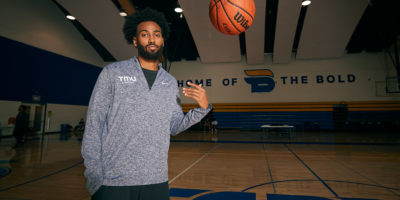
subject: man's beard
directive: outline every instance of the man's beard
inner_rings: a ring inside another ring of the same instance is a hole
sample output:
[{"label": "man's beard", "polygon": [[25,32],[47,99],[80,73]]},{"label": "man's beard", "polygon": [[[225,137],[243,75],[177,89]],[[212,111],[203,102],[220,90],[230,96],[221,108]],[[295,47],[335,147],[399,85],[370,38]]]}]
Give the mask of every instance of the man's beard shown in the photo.
[{"label": "man's beard", "polygon": [[161,57],[163,50],[164,46],[162,44],[160,47],[158,50],[159,51],[151,52],[146,51],[146,47],[138,43],[138,51],[139,55],[148,60],[159,60]]}]

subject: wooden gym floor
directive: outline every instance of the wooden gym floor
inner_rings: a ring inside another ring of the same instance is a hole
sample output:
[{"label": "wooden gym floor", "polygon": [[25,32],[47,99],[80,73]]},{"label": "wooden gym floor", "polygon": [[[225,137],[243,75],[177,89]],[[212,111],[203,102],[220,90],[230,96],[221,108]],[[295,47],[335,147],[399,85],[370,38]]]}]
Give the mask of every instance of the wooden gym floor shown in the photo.
[{"label": "wooden gym floor", "polygon": [[[261,131],[239,131],[219,130],[218,134],[205,133],[200,131],[189,131],[172,138],[169,155],[170,200],[184,200],[189,199],[202,200],[289,200],[360,199],[386,199],[391,200],[400,199],[400,134],[380,131],[362,132],[298,132],[290,137],[286,132],[272,131],[267,134]],[[79,200],[91,199],[85,188],[84,168],[80,152],[81,143],[74,137],[64,140],[59,140],[60,134],[53,134],[29,139],[23,147],[13,149],[14,138],[3,138],[0,143],[0,200],[54,199]]]}]

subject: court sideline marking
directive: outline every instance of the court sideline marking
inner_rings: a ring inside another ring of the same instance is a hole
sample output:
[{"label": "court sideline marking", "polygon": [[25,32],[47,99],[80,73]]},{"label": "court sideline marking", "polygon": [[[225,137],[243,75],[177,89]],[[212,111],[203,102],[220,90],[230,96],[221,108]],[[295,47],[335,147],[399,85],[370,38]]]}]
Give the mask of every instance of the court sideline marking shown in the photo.
[{"label": "court sideline marking", "polygon": [[338,194],[321,178],[304,162],[289,146],[285,144],[284,146],[301,162],[319,181],[333,194],[336,198],[339,198]]},{"label": "court sideline marking", "polygon": [[314,148],[312,147],[306,146],[309,148],[313,151],[322,155],[324,155],[324,157],[332,161],[337,163],[343,167],[366,179],[374,184],[379,187],[384,188],[393,194],[399,197],[400,197],[400,195],[393,190],[394,189],[388,188],[382,185],[370,178],[358,171],[354,169],[342,162],[334,159],[329,156],[328,154],[322,153]]},{"label": "court sideline marking", "polygon": [[274,181],[272,175],[270,164],[268,158],[268,156],[266,150],[266,144],[263,144],[263,148],[266,162],[268,170],[268,171],[271,181],[274,193],[275,195],[276,191]]},{"label": "court sideline marking", "polygon": [[172,179],[169,182],[169,184],[173,183],[174,181],[189,170],[199,162],[207,156],[214,150],[218,147],[216,146],[220,146],[218,145],[216,145],[201,157],[198,159],[188,167],[185,169],[180,173]]},{"label": "court sideline marking", "polygon": [[81,161],[79,161],[79,162],[67,167],[60,170],[54,172],[47,175],[41,176],[37,178],[27,181],[23,183],[18,184],[4,188],[2,188],[1,187],[0,192],[2,192],[18,187],[31,183],[47,178],[51,176],[59,174],[65,171],[73,168],[82,164],[83,164],[83,160]]}]

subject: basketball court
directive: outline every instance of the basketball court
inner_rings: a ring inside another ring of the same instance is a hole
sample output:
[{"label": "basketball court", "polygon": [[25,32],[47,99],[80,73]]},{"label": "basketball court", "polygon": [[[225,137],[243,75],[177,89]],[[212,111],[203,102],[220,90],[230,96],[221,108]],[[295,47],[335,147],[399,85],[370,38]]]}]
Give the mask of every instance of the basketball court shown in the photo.
[{"label": "basketball court", "polygon": [[[400,38],[398,22],[400,1],[358,0],[315,1],[311,4],[303,5],[308,0],[256,0],[252,1],[214,0],[174,0],[166,1],[128,0],[94,1],[44,0],[40,1],[20,0],[16,1],[0,1],[1,15],[0,43],[3,68],[2,72],[0,102],[0,200],[90,200],[91,196],[86,189],[80,135],[66,133],[69,127],[92,119],[86,119],[90,97],[97,79],[103,68],[113,62],[127,60],[139,54],[137,49],[126,41],[121,32],[127,16],[147,7],[164,12],[171,29],[169,40],[156,40],[166,53],[158,61],[165,61],[162,67],[175,78],[180,91],[191,83],[200,84],[205,88],[214,113],[206,116],[201,125],[171,138],[168,163],[170,200],[370,200],[375,199],[400,200],[400,63],[398,50]],[[152,103],[151,95],[136,94],[135,85],[145,77],[126,67],[109,79],[114,93],[126,94],[120,102],[118,117],[126,114],[121,122],[130,124],[128,114],[136,114],[137,99]],[[22,147],[14,148],[13,131],[20,104],[26,106],[29,119],[29,137]],[[198,102],[183,97],[178,101],[185,113],[198,106]],[[160,85],[174,89],[172,80],[167,82],[159,79]],[[218,125],[219,130],[215,134],[202,130]],[[133,89],[126,93],[115,86]],[[154,110],[154,116],[165,107],[161,106]],[[136,119],[157,121],[143,116]],[[161,103],[164,98],[153,98]],[[163,88],[159,94],[169,92]],[[171,106],[175,96],[171,96]]]},{"label": "basketball court", "polygon": [[[194,199],[221,200],[242,200],[335,199],[400,199],[400,145],[400,139],[395,133],[383,132],[297,132],[295,138],[291,138],[283,131],[271,131],[267,139],[262,131],[219,130],[218,135],[200,131],[189,131],[172,138],[169,155],[169,172],[170,194],[172,200]],[[0,144],[1,153],[0,162],[2,176],[0,180],[0,199],[16,200],[23,199],[91,199],[85,188],[84,168],[80,150],[81,143],[73,136],[67,140],[60,140],[60,134],[46,135],[43,140],[39,137],[31,138],[22,148],[12,149],[14,138],[4,138]]]}]

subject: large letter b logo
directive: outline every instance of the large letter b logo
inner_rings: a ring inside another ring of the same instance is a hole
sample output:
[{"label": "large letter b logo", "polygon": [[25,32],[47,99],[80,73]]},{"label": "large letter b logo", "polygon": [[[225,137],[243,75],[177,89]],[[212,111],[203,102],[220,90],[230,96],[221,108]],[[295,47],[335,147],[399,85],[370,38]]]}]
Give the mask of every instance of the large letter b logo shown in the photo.
[{"label": "large letter b logo", "polygon": [[275,86],[275,83],[273,79],[269,77],[259,77],[255,78],[245,78],[245,81],[250,84],[251,84],[251,91],[252,93],[259,92],[269,92],[273,90]]},{"label": "large letter b logo", "polygon": [[273,79],[273,72],[267,69],[262,69],[260,70],[245,70],[246,75],[251,76],[245,79],[246,82],[251,85],[251,91],[252,93],[259,92],[269,92],[273,90],[275,86],[275,83]]}]

